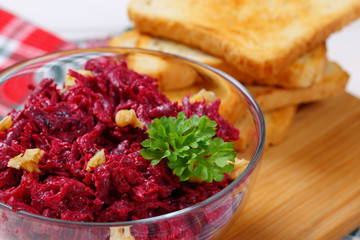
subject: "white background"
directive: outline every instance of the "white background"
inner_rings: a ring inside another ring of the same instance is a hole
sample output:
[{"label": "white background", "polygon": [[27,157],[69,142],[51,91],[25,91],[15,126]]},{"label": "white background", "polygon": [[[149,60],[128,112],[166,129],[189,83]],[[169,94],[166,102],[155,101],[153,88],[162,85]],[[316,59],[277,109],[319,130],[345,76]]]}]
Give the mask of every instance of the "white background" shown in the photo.
[{"label": "white background", "polygon": [[[60,0],[56,1],[42,0],[1,0],[0,7],[13,13],[24,19],[56,34],[66,40],[99,39],[119,33],[125,28],[132,25],[127,16],[126,6],[129,0]],[[341,31],[334,34],[327,40],[328,54],[329,59],[337,62],[351,75],[346,91],[360,98],[360,19],[345,28]]]}]

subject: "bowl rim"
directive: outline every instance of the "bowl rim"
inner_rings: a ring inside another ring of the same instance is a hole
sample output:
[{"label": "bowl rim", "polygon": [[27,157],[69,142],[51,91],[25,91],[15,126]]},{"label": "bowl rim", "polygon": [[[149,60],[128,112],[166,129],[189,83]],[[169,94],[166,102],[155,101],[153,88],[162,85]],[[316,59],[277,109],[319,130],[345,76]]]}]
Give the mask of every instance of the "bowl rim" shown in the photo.
[{"label": "bowl rim", "polygon": [[[21,61],[0,71],[0,77],[9,72],[10,71],[15,71],[34,62],[54,56],[54,57],[63,55],[82,54],[98,52],[102,53],[103,52],[114,54],[122,54],[133,51],[141,53],[156,55],[164,55],[173,58],[177,58],[184,62],[190,62],[214,73],[222,78],[239,91],[249,108],[254,119],[254,123],[259,132],[259,140],[255,152],[246,169],[232,182],[226,187],[212,196],[198,203],[183,209],[157,216],[143,219],[117,222],[84,222],[64,220],[46,217],[21,210],[22,211],[15,211],[14,213],[39,220],[45,221],[48,223],[52,223],[64,225],[75,225],[79,227],[121,227],[152,223],[158,221],[165,221],[175,217],[179,217],[185,214],[202,208],[209,205],[219,199],[227,195],[227,193],[232,191],[233,187],[247,179],[255,168],[262,156],[264,148],[266,131],[265,128],[265,122],[263,114],[257,102],[244,85],[226,73],[220,70],[197,61],[181,56],[160,51],[142,49],[138,48],[124,47],[100,47],[96,48],[90,48],[59,51],[47,54]],[[0,209],[3,208],[13,211],[11,206],[0,201]]]}]

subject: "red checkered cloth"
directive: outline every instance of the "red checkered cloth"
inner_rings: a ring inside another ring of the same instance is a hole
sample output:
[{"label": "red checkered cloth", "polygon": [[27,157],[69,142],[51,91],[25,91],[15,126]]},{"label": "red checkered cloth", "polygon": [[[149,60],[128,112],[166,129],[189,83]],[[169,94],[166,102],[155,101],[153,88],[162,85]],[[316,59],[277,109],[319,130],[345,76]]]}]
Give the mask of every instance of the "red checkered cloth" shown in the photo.
[{"label": "red checkered cloth", "polygon": [[61,50],[76,48],[76,44],[65,41],[54,35],[21,19],[10,13],[0,9],[0,70],[20,61],[42,55],[48,53]]}]

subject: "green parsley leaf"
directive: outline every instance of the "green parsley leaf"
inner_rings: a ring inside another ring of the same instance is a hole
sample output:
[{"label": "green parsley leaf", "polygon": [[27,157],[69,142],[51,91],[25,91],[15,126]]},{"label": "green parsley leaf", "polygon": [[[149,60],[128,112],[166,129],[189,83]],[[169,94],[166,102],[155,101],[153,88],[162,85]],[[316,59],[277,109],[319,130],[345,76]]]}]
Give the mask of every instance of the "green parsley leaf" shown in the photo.
[{"label": "green parsley leaf", "polygon": [[222,181],[224,177],[224,173],[229,173],[234,169],[234,165],[230,163],[235,161],[236,154],[234,150],[234,143],[225,141],[219,137],[215,137],[217,124],[216,121],[212,121],[206,116],[199,117],[198,115],[194,115],[188,119],[184,112],[180,112],[176,118],[163,116],[164,117],[154,119],[153,123],[148,124],[148,131],[149,139],[144,140],[141,144],[144,148],[140,150],[140,154],[146,159],[152,159],[151,164],[155,165],[164,159],[168,160],[167,164],[169,168],[173,169],[173,173],[180,177],[180,181],[185,181],[192,177],[198,177],[208,182],[217,181]]}]

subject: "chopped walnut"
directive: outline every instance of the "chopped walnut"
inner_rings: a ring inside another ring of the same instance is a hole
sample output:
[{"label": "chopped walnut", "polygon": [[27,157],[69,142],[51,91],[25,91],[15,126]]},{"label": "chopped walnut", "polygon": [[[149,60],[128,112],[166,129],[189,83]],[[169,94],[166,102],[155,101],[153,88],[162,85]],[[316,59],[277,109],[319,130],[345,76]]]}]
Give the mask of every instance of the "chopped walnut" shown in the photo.
[{"label": "chopped walnut", "polygon": [[86,77],[88,76],[93,77],[94,76],[91,71],[86,70],[82,69],[81,69],[77,71],[78,73]]},{"label": "chopped walnut", "polygon": [[136,115],[135,111],[132,109],[130,110],[121,110],[116,113],[115,120],[116,124],[120,127],[124,127],[130,125],[137,128],[141,128],[145,126],[145,123],[139,120]]},{"label": "chopped walnut", "polygon": [[205,89],[201,89],[198,93],[191,97],[190,100],[191,103],[199,101],[201,101],[205,100],[206,103],[210,103],[214,101],[216,98],[216,96],[214,92],[210,91],[206,91]]},{"label": "chopped walnut", "polygon": [[246,169],[249,163],[249,161],[244,159],[238,159],[236,156],[235,161],[230,163],[234,164],[234,170],[230,173],[229,174],[229,178],[230,180],[234,180],[239,176],[240,176],[242,172]]},{"label": "chopped walnut", "polygon": [[7,130],[11,127],[13,123],[11,117],[12,116],[7,116],[3,118],[0,122],[0,132],[6,131]]},{"label": "chopped walnut", "polygon": [[[65,78],[64,89],[62,89],[62,92],[66,91],[68,89],[72,86],[75,85],[76,81],[75,83],[75,78],[71,76],[68,73]],[[89,76],[93,77],[94,76],[91,71],[80,69],[81,70],[76,71],[80,74],[86,77]]]},{"label": "chopped walnut", "polygon": [[125,226],[127,227],[110,227],[110,240],[135,240],[135,238],[131,233],[130,226]]},{"label": "chopped walnut", "polygon": [[104,150],[100,150],[102,151],[97,151],[95,155],[91,158],[87,164],[86,171],[91,172],[92,170],[93,169],[98,167],[104,163],[106,162],[105,154]]},{"label": "chopped walnut", "polygon": [[35,148],[33,149],[26,149],[25,153],[22,153],[10,159],[7,165],[9,167],[11,167],[17,169],[23,169],[30,173],[34,172],[34,171],[39,173],[40,169],[38,168],[38,164],[44,153],[44,151],[39,149],[40,148]]}]

